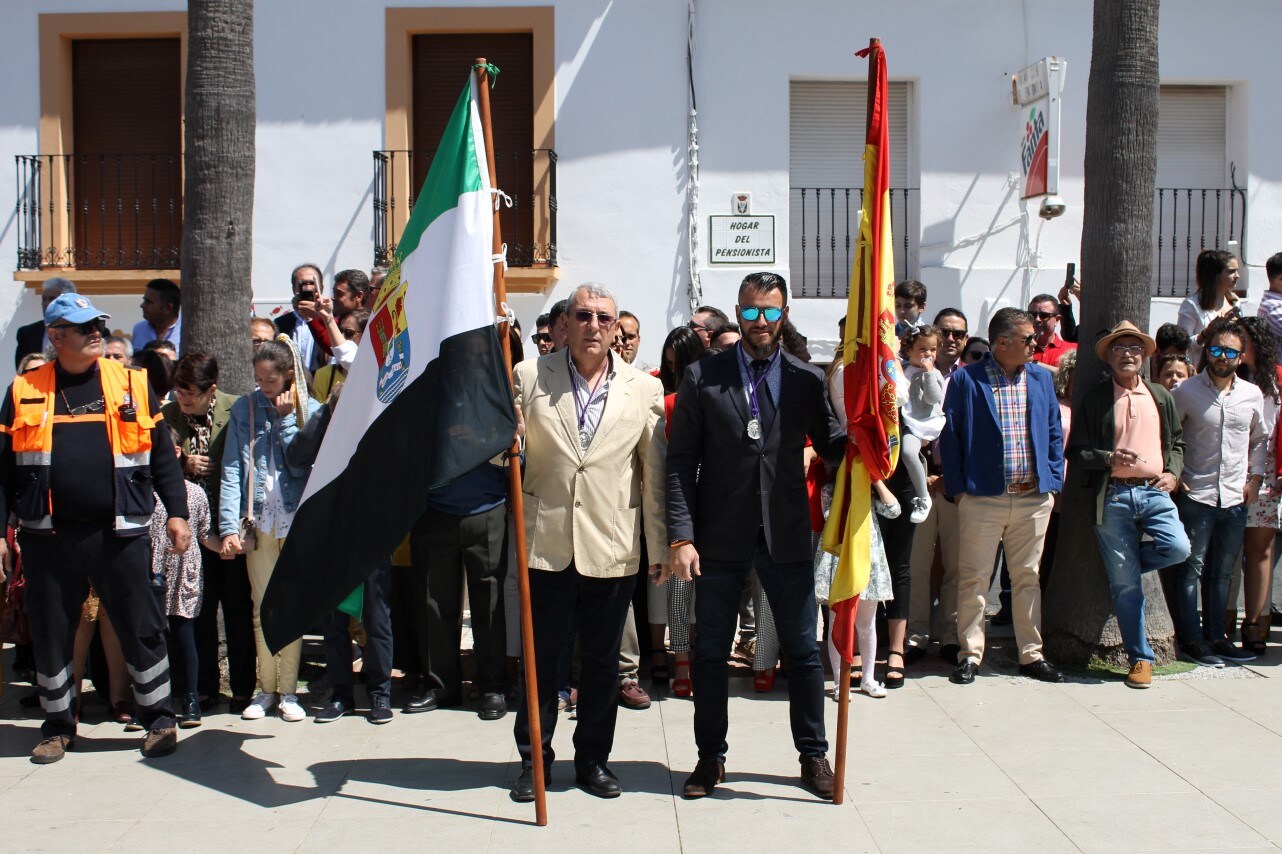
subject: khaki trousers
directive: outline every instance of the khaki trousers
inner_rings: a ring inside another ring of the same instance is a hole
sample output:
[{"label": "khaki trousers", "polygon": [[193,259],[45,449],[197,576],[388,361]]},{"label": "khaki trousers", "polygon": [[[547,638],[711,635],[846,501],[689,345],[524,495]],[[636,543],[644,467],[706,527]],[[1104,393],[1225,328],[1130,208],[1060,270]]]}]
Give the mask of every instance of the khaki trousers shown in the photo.
[{"label": "khaki trousers", "polygon": [[1038,569],[1053,503],[1053,494],[1031,492],[1020,495],[977,496],[968,494],[960,497],[959,511],[960,533],[958,610],[959,662],[965,657],[981,663],[985,646],[984,626],[985,610],[998,544],[1003,543],[1012,586],[1012,611],[1020,664],[1028,664],[1042,659],[1041,618],[1041,595]]},{"label": "khaki trousers", "polygon": [[[909,639],[915,646],[925,647],[933,636],[942,646],[957,643],[957,613],[959,550],[959,525],[957,504],[946,501],[941,490],[933,496],[932,508],[926,520],[915,526],[910,564],[910,599],[907,631]],[[939,594],[939,606],[932,619],[931,573],[937,541],[943,570]]]},{"label": "khaki trousers", "polygon": [[265,643],[260,620],[260,609],[264,594],[285,539],[256,532],[257,548],[246,553],[247,565],[253,608],[253,626],[257,655],[259,688],[262,693],[293,694],[297,692],[297,682],[301,656],[302,642],[301,638],[287,646],[273,657]]}]

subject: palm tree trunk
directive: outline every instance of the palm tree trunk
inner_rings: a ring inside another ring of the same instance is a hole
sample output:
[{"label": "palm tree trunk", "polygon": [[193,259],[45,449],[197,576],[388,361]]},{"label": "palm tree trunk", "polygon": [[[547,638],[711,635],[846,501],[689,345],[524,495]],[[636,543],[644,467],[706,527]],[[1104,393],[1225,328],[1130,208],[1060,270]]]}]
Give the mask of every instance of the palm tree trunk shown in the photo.
[{"label": "palm tree trunk", "polygon": [[220,388],[237,394],[252,390],[248,321],[251,307],[252,217],[254,196],[256,104],[253,52],[253,0],[188,0],[188,52],[185,101],[185,211],[181,258],[183,297],[183,351],[214,354],[220,362]]}]

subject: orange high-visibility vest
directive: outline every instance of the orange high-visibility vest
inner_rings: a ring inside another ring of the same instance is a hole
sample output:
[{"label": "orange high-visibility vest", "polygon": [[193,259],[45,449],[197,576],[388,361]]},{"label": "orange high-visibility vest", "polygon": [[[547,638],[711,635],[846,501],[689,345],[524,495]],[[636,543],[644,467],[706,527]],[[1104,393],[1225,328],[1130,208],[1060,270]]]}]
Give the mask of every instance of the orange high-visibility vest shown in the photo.
[{"label": "orange high-visibility vest", "polygon": [[97,360],[104,398],[104,411],[75,415],[55,415],[56,379],[54,361],[15,378],[12,387],[13,421],[8,425],[0,425],[0,431],[9,433],[15,458],[15,492],[13,510],[25,530],[51,531],[53,511],[50,468],[53,445],[53,426],[59,423],[103,423],[112,449],[114,469],[114,527],[117,533],[134,533],[148,528],[154,507],[150,466],[151,432],[156,422],[149,408],[149,388],[144,371],[126,367],[111,359]]}]

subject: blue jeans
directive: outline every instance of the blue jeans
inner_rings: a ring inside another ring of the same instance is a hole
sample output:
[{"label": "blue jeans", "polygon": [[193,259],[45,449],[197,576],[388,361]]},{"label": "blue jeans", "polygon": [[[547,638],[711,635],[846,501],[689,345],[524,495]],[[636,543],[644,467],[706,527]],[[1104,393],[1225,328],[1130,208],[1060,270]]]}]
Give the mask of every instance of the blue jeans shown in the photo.
[{"label": "blue jeans", "polygon": [[[1190,553],[1189,541],[1173,502],[1167,492],[1148,486],[1108,485],[1102,521],[1095,529],[1125,650],[1131,665],[1141,660],[1153,662],[1155,657],[1146,637],[1144,618],[1144,597],[1141,580],[1142,574],[1187,561]],[[1140,542],[1143,534],[1148,534],[1153,540]]]},{"label": "blue jeans", "polygon": [[824,718],[824,679],[816,635],[817,615],[812,562],[775,563],[761,540],[751,560],[743,563],[702,560],[701,573],[695,580],[695,610],[697,627],[692,664],[695,737],[699,758],[724,762],[728,746],[728,679],[727,654],[733,644],[741,594],[750,572],[754,568],[771,608],[787,673],[791,730],[796,749],[802,757],[823,756],[827,751]]},{"label": "blue jeans", "polygon": [[[1179,643],[1183,645],[1204,640],[1214,642],[1225,638],[1224,616],[1233,569],[1242,546],[1247,516],[1246,504],[1224,508],[1207,505],[1181,495],[1176,503],[1190,543],[1190,556],[1182,566],[1175,568],[1176,627]],[[1198,603],[1199,583],[1202,597],[1202,612],[1199,620]]]}]

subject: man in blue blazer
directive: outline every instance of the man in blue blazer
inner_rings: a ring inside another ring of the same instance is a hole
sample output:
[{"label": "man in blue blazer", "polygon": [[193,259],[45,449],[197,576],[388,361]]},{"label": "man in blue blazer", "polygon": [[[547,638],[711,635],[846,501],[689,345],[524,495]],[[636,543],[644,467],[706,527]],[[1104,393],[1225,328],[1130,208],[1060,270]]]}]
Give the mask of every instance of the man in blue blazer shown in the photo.
[{"label": "man in blue blazer", "polygon": [[1063,681],[1059,672],[1042,657],[1041,598],[1038,569],[1055,494],[1062,490],[1064,455],[1061,421],[1050,370],[1029,361],[1036,340],[1031,315],[1017,308],[1002,308],[992,317],[988,329],[993,352],[985,359],[953,374],[943,401],[947,424],[940,438],[946,494],[957,503],[960,523],[958,634],[961,649],[951,681],[958,684],[972,684],[983,657],[985,606],[998,544],[1003,544],[1012,584],[1012,605],[1021,674],[1049,682]]}]

